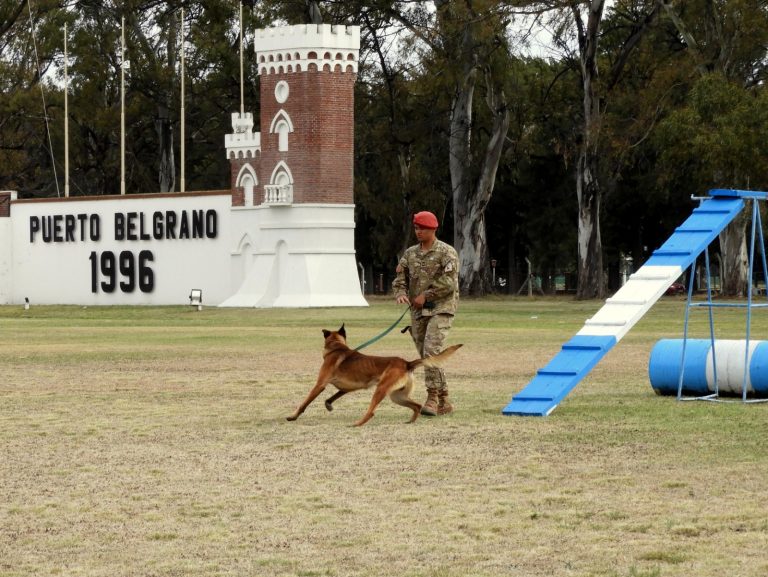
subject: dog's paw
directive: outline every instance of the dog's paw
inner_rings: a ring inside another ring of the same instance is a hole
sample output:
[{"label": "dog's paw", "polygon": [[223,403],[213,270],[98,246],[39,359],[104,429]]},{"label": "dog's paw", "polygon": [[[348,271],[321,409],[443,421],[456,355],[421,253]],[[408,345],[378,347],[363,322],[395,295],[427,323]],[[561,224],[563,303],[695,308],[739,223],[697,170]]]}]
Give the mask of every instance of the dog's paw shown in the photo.
[{"label": "dog's paw", "polygon": [[333,407],[331,402],[328,400],[326,400],[324,404],[328,412],[333,411]]},{"label": "dog's paw", "polygon": [[286,417],[286,420],[289,421],[293,421],[297,420],[298,416],[296,415],[293,415]]}]

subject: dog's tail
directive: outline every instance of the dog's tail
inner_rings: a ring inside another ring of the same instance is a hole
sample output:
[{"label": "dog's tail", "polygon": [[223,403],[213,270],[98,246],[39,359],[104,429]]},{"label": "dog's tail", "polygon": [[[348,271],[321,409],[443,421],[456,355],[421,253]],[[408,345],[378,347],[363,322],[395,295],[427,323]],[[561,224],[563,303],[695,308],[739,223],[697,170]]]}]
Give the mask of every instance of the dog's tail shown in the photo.
[{"label": "dog's tail", "polygon": [[437,355],[420,359],[413,360],[408,362],[408,370],[411,371],[421,366],[430,367],[437,367],[441,366],[443,362],[464,345],[462,344],[458,344],[449,347]]}]

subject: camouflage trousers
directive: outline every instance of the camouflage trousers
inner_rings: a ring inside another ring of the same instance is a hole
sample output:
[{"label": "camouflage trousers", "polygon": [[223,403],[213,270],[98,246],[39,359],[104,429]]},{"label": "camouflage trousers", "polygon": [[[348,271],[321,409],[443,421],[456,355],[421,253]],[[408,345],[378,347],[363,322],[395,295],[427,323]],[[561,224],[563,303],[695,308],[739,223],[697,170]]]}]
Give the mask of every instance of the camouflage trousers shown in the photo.
[{"label": "camouflage trousers", "polygon": [[[423,316],[417,319],[412,319],[412,325],[411,334],[420,357],[432,356],[442,352],[444,343],[452,325],[454,317],[449,314],[437,314],[432,316]],[[446,388],[445,374],[443,368],[425,368],[425,383],[428,390],[432,389],[439,390]]]}]

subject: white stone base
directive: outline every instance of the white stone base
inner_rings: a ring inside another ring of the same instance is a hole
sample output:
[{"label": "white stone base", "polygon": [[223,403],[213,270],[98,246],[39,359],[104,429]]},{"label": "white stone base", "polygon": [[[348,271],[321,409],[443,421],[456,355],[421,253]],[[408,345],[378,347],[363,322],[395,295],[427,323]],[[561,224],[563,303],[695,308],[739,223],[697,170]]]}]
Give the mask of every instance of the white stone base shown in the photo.
[{"label": "white stone base", "polygon": [[237,307],[280,308],[368,306],[361,291],[354,249],[354,205],[314,204],[256,207],[258,218],[243,218],[244,222],[258,222],[258,228],[248,230],[237,240],[233,257],[240,256],[240,261],[246,263],[252,260],[250,267],[246,266],[245,276],[236,292],[218,306],[225,307]]}]

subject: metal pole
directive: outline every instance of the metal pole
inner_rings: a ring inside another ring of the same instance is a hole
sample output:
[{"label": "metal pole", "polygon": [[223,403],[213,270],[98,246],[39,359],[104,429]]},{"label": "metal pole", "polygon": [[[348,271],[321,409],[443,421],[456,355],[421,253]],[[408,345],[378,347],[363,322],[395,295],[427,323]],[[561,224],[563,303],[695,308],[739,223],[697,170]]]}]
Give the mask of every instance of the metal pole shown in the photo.
[{"label": "metal pole", "polygon": [[528,297],[532,297],[533,292],[533,288],[532,269],[530,260],[526,257],[525,259],[527,264],[528,270]]},{"label": "metal pole", "polygon": [[693,272],[695,271],[696,263],[696,258],[690,268],[689,282],[687,292],[687,299],[685,313],[683,342],[681,354],[680,371],[678,377],[678,382],[677,399],[679,402],[682,398],[682,392],[685,369],[686,350],[688,337],[688,330],[689,316],[691,307],[693,284]]},{"label": "metal pole", "polygon": [[68,59],[67,36],[67,25],[65,22],[64,27],[64,152],[65,172],[64,191],[65,197],[69,197],[69,147],[68,124]]},{"label": "metal pole", "polygon": [[707,291],[708,317],[710,333],[710,339],[712,350],[713,376],[714,382],[714,392],[715,398],[719,397],[719,386],[717,366],[717,358],[715,345],[716,343],[714,327],[714,322],[711,283],[710,284],[711,274],[709,255],[709,246],[705,251],[705,264],[707,280]]},{"label": "metal pole", "polygon": [[243,11],[242,0],[240,3],[240,47],[239,45],[240,53],[240,116],[242,120],[244,113],[244,75],[243,52]]},{"label": "metal pole", "polygon": [[752,288],[755,244],[759,213],[758,208],[757,199],[752,198],[752,224],[749,254],[747,287],[748,291],[747,300],[747,308],[746,331],[744,369],[742,387],[742,401],[747,401],[747,391],[749,371],[749,349],[751,333]]},{"label": "metal pole", "polygon": [[125,18],[122,16],[121,23],[121,111],[121,120],[120,153],[121,171],[120,194],[124,196],[126,192],[125,177]]},{"label": "metal pole", "polygon": [[185,84],[184,80],[185,72],[185,59],[184,50],[185,46],[184,15],[184,10],[182,7],[181,12],[181,114],[180,125],[181,129],[180,140],[180,192],[185,192]]}]

